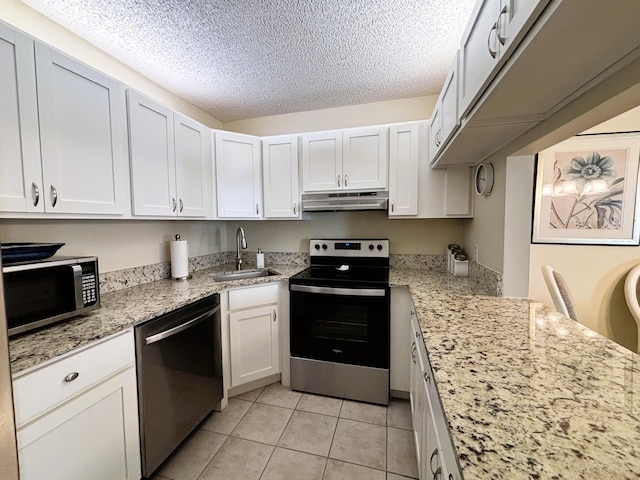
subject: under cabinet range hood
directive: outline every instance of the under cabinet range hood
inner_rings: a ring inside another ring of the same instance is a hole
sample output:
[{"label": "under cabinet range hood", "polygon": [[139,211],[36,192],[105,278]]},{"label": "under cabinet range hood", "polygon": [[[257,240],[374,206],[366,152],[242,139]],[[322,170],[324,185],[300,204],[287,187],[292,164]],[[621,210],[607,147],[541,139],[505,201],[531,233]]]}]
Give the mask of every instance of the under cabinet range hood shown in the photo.
[{"label": "under cabinet range hood", "polygon": [[371,210],[387,210],[389,196],[387,191],[375,191],[371,192],[328,193],[302,194],[302,211],[326,211]]}]

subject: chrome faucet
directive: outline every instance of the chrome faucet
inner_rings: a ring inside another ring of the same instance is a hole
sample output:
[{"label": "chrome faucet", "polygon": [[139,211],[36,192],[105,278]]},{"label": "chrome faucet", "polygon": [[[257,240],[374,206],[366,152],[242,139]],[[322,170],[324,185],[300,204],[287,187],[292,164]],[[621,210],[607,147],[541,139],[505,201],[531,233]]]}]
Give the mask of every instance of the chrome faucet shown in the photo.
[{"label": "chrome faucet", "polygon": [[236,234],[237,253],[236,260],[236,266],[238,271],[240,271],[242,267],[242,262],[240,250],[242,244],[242,249],[247,249],[247,244],[244,231],[242,227],[238,227]]}]

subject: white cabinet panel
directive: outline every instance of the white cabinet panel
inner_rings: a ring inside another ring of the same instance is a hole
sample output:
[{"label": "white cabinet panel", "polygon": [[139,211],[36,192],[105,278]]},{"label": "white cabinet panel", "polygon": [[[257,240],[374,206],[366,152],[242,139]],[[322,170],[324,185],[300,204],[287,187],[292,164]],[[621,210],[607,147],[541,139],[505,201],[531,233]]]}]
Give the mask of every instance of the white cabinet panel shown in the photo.
[{"label": "white cabinet panel", "polygon": [[178,205],[177,212],[179,216],[194,217],[211,217],[213,212],[213,186],[211,152],[211,137],[209,128],[181,114],[174,113],[175,156],[176,170],[176,188],[178,199]]},{"label": "white cabinet panel", "polygon": [[302,140],[303,184],[303,191],[308,192],[342,189],[342,132],[321,132],[303,135]]},{"label": "white cabinet panel", "polygon": [[448,167],[446,170],[445,216],[471,216],[473,213],[472,209],[473,205],[470,186],[472,182],[471,178],[472,168],[464,167]]},{"label": "white cabinet panel", "polygon": [[354,190],[383,189],[387,187],[388,149],[388,127],[373,127],[371,128],[348,129],[343,132],[343,189]]},{"label": "white cabinet panel", "polygon": [[261,218],[262,212],[262,200],[260,158],[260,138],[247,135],[217,131],[215,137],[217,197],[218,201],[218,216],[222,218]]},{"label": "white cabinet panel", "polygon": [[0,210],[18,212],[44,212],[38,119],[34,55],[34,43],[32,39],[4,25],[0,24],[0,107],[0,172]]},{"label": "white cabinet panel", "polygon": [[123,214],[129,209],[125,97],[123,86],[116,81],[44,45],[35,43],[37,89],[44,184],[47,211],[69,213]]},{"label": "white cabinet panel", "polygon": [[262,139],[263,155],[263,182],[265,218],[300,218],[300,198],[298,164],[298,136],[289,136],[267,137]]},{"label": "white cabinet panel", "polygon": [[131,160],[133,211],[134,215],[155,215],[174,216],[177,209],[175,172],[174,135],[173,114],[171,110],[131,90],[127,90],[128,102]]},{"label": "white cabinet panel", "polygon": [[389,216],[418,215],[418,186],[419,154],[419,127],[417,123],[402,125],[390,127],[389,138]]}]

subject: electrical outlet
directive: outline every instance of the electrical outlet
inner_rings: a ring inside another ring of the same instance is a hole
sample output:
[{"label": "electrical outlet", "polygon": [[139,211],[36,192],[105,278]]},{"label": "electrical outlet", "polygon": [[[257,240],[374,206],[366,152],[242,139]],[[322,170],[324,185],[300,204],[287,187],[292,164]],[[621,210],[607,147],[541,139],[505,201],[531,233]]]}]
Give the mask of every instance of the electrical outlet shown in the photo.
[{"label": "electrical outlet", "polygon": [[479,245],[475,244],[473,246],[473,261],[477,263],[478,263],[479,254],[478,253],[478,246]]}]

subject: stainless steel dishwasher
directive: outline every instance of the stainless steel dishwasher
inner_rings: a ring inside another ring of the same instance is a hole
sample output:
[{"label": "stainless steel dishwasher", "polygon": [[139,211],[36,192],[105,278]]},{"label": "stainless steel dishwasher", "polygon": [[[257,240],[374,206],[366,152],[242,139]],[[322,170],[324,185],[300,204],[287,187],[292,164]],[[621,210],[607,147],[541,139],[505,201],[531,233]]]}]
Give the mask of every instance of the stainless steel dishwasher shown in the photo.
[{"label": "stainless steel dishwasher", "polygon": [[144,478],[148,478],[177,447],[214,408],[223,396],[220,305],[219,295],[215,294],[135,327],[136,355],[138,381],[142,472]]}]

